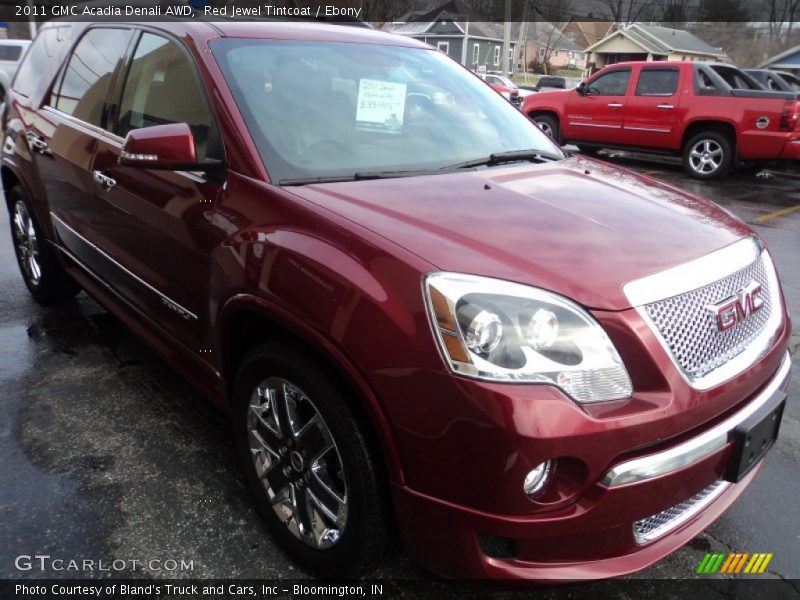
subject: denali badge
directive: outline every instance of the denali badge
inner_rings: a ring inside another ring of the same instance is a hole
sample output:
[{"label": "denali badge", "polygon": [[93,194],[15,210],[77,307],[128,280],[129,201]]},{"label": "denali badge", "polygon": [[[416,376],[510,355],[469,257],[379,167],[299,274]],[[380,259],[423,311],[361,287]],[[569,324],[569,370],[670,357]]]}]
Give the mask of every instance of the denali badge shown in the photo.
[{"label": "denali badge", "polygon": [[749,316],[762,308],[764,301],[761,296],[762,286],[755,281],[751,282],[736,292],[736,294],[716,304],[711,304],[707,307],[714,317],[719,331],[723,332],[729,330]]}]

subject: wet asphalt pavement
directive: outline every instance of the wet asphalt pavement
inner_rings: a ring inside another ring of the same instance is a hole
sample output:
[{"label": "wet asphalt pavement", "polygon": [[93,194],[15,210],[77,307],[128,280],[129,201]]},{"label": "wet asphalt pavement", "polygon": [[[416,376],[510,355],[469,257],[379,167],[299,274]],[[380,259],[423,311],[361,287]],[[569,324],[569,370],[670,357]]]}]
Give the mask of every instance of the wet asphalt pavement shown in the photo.
[{"label": "wet asphalt pavement", "polygon": [[[239,472],[225,417],[189,387],[111,315],[83,293],[68,309],[39,308],[29,297],[18,272],[9,235],[7,210],[0,210],[0,547],[0,578],[69,577],[75,573],[15,569],[17,555],[47,554],[64,559],[86,558],[127,561],[122,574],[144,577],[304,578],[271,541],[253,507]],[[800,270],[800,178],[760,180],[752,176],[735,175],[720,183],[701,183],[686,179],[681,170],[662,161],[641,161],[611,157],[612,161],[708,196],[749,223],[767,240],[780,274],[794,324],[792,343],[794,377],[779,439],[759,476],[732,509],[702,536],[636,578],[692,578],[705,552],[773,552],[767,577],[800,580]],[[393,578],[430,578],[397,549],[377,575]],[[193,569],[173,570],[171,561],[191,561]],[[94,571],[81,576],[107,577],[111,573]],[[797,581],[785,584],[800,593]]]}]

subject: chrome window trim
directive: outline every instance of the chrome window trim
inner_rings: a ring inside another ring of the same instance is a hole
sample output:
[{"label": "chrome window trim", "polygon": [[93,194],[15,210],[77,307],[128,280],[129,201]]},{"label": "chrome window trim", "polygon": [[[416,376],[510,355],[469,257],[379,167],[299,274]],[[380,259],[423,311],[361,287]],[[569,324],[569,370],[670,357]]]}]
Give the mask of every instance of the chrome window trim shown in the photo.
[{"label": "chrome window trim", "polygon": [[121,144],[126,140],[108,130],[82,120],[49,105],[43,105],[43,110],[52,111],[62,118],[70,121],[74,124],[87,129],[97,134],[108,138]]},{"label": "chrome window trim", "polygon": [[[756,237],[750,236],[715,252],[669,269],[625,284],[622,289],[626,297],[653,334],[683,379],[691,388],[702,391],[710,389],[742,373],[764,355],[771,346],[782,322],[784,309],[776,270],[768,250],[762,249]],[[725,278],[759,260],[763,260],[772,300],[772,312],[762,331],[744,350],[716,369],[700,377],[692,377],[686,374],[676,359],[669,345],[648,314],[645,305],[690,292]]]},{"label": "chrome window trim", "polygon": [[[95,244],[86,238],[65,222],[53,212],[51,210],[49,215],[69,231],[91,247],[106,259],[133,279],[160,297],[163,303],[169,308],[187,319],[194,320],[199,319],[196,315],[164,294],[120,263]],[[84,263],[79,263],[85,268]]]},{"label": "chrome window trim", "polygon": [[[44,105],[42,109],[55,113],[63,119],[71,122],[76,125],[89,130],[98,135],[103,136],[109,140],[117,143],[123,147],[126,139],[119,136],[110,131],[77,118],[61,111],[49,105]],[[180,175],[198,183],[205,183],[206,179],[199,175],[197,171],[192,171],[172,170],[171,172]]]},{"label": "chrome window trim", "polygon": [[789,373],[791,362],[787,351],[775,375],[751,402],[727,419],[703,433],[667,450],[621,463],[610,470],[602,479],[602,484],[609,487],[638,483],[673,472],[704,458],[728,444],[729,433],[762,407],[785,382]]}]

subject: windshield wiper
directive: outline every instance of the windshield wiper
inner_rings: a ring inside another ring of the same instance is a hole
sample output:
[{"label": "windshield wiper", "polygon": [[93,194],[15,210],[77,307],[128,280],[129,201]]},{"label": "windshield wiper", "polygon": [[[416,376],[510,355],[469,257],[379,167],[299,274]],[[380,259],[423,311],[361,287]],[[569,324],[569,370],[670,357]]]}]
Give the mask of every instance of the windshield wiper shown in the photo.
[{"label": "windshield wiper", "polygon": [[442,170],[470,168],[480,166],[490,166],[510,162],[520,161],[541,162],[547,162],[562,159],[559,156],[537,150],[518,150],[495,153],[483,158],[474,159],[442,167]]},{"label": "windshield wiper", "polygon": [[518,150],[492,154],[488,157],[447,165],[437,169],[370,171],[361,171],[354,174],[286,179],[279,180],[278,185],[287,186],[355,181],[407,177],[436,174],[447,171],[470,168],[480,166],[489,166],[516,161],[547,162],[563,158],[556,155],[536,150]]},{"label": "windshield wiper", "polygon": [[313,184],[333,183],[336,182],[353,181],[356,179],[354,175],[342,175],[340,176],[327,176],[317,177],[297,178],[283,179],[278,181],[278,185],[283,186],[291,186]]},{"label": "windshield wiper", "polygon": [[357,172],[351,175],[329,176],[301,178],[287,179],[279,180],[278,185],[285,186],[332,183],[337,182],[383,179],[429,175],[438,171],[426,170],[388,170],[384,171],[369,171]]}]

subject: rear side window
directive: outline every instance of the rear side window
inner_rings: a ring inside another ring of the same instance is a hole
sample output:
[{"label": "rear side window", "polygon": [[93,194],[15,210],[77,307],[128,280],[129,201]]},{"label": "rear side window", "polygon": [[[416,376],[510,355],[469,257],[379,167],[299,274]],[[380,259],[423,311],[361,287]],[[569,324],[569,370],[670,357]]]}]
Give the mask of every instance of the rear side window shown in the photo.
[{"label": "rear side window", "polygon": [[123,137],[132,129],[172,123],[187,123],[191,128],[195,138],[198,161],[207,158],[221,158],[217,133],[210,110],[205,100],[205,96],[191,61],[176,44],[158,35],[144,33],[138,43],[124,87],[116,132]]},{"label": "rear side window", "polygon": [[679,75],[678,69],[668,69],[660,68],[658,69],[643,69],[640,74],[637,84],[636,91],[636,96],[671,96],[677,91]]},{"label": "rear side window", "polygon": [[117,65],[127,48],[132,32],[125,29],[97,28],[89,30],[81,39],[70,56],[62,77],[60,89],[51,96],[51,105],[60,111],[93,125],[101,126],[105,99]]},{"label": "rear side window", "polygon": [[17,61],[20,57],[22,53],[22,46],[14,45],[0,45],[0,60],[5,61]]},{"label": "rear side window", "polygon": [[51,27],[42,30],[35,39],[18,70],[12,87],[15,91],[24,96],[30,96],[39,84],[43,73],[47,73],[47,66],[49,62],[57,57],[60,42],[59,37],[59,28]]},{"label": "rear side window", "polygon": [[605,73],[597,77],[588,84],[587,91],[588,95],[611,96],[625,96],[631,75],[630,69],[621,69]]}]

